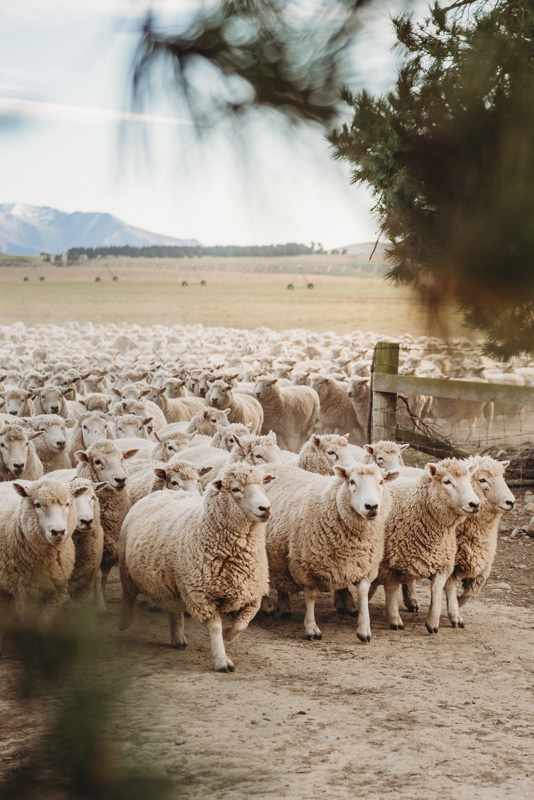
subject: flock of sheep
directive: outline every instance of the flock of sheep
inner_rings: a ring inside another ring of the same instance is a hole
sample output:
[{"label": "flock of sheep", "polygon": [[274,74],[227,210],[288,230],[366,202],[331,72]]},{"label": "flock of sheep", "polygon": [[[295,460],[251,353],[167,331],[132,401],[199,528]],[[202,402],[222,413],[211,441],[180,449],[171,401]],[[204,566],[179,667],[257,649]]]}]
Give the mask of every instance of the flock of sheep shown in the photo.
[{"label": "flock of sheep", "polygon": [[[0,328],[0,644],[15,614],[35,616],[48,626],[70,595],[72,602],[94,602],[103,611],[109,570],[118,563],[123,594],[119,628],[129,627],[138,594],[169,614],[171,646],[185,649],[184,612],[199,620],[208,630],[215,669],[227,673],[235,669],[224,647],[243,631],[259,610],[285,619],[291,615],[291,596],[303,591],[306,607],[304,626],[307,639],[321,639],[314,608],[319,592],[332,592],[336,610],[357,617],[356,635],[363,643],[372,640],[368,598],[383,584],[390,628],[400,630],[399,588],[409,611],[417,611],[416,581],[431,578],[431,601],[425,625],[430,633],[438,633],[443,589],[451,626],[465,626],[459,608],[484,585],[493,564],[500,518],[515,505],[503,475],[507,464],[486,456],[446,460],[418,469],[403,465],[403,445],[385,441],[366,444],[370,364],[377,335],[357,332],[346,336],[260,329],[252,332],[196,326],[72,325],[26,328],[21,324]],[[433,373],[470,360],[460,340],[447,351],[439,340],[402,338],[401,369]],[[230,615],[230,628],[223,634],[222,614]],[[277,592],[276,608],[269,591]]]}]

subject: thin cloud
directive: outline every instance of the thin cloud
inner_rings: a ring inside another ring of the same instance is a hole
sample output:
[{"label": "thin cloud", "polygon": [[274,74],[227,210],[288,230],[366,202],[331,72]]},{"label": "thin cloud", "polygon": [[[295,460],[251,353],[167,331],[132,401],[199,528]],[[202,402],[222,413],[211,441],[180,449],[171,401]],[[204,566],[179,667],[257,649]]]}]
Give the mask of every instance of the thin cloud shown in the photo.
[{"label": "thin cloud", "polygon": [[57,119],[75,121],[127,121],[170,126],[176,126],[191,125],[189,121],[174,117],[153,115],[137,113],[108,108],[99,108],[30,100],[19,98],[0,98],[0,116],[29,119],[52,120]]}]

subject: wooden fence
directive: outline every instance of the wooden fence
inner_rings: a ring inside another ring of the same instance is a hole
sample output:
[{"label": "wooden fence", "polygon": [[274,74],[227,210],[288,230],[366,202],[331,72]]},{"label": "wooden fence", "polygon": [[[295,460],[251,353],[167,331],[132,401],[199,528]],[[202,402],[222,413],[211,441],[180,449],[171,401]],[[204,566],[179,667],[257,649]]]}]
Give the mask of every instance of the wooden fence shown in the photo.
[{"label": "wooden fence", "polygon": [[379,342],[376,346],[373,359],[371,393],[371,407],[369,417],[369,433],[371,442],[383,439],[407,442],[420,451],[442,458],[451,456],[466,457],[466,453],[452,443],[432,437],[397,424],[396,419],[398,403],[398,396],[411,395],[420,395],[448,399],[522,406],[534,408],[534,387],[510,385],[480,381],[437,379],[402,375],[398,374],[399,356],[399,343]]}]

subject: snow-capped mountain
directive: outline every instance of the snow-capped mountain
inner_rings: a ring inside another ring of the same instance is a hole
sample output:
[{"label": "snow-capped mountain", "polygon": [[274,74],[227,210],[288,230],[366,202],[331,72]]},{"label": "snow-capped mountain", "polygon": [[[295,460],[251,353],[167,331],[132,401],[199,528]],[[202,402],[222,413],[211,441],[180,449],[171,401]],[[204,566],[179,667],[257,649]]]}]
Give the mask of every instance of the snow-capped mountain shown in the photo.
[{"label": "snow-capped mountain", "polygon": [[96,247],[108,245],[120,246],[124,245],[141,246],[157,245],[198,246],[199,242],[193,239],[179,239],[150,232],[127,224],[108,213],[64,212],[48,207],[33,206],[21,203],[0,204],[0,254],[36,255],[42,252],[57,253],[64,253],[71,247]]}]

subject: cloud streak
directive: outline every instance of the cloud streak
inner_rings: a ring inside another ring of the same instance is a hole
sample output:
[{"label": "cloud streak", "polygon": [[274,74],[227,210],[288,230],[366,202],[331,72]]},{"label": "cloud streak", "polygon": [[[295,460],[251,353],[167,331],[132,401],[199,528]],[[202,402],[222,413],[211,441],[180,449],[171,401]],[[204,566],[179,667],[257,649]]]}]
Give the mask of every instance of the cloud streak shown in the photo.
[{"label": "cloud streak", "polygon": [[0,98],[0,116],[16,119],[50,120],[107,122],[108,121],[122,121],[171,126],[178,126],[191,125],[190,121],[174,117],[153,115],[131,112],[110,108],[99,108],[31,100],[19,98]]}]

